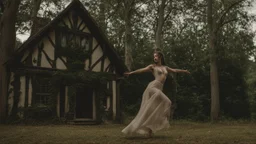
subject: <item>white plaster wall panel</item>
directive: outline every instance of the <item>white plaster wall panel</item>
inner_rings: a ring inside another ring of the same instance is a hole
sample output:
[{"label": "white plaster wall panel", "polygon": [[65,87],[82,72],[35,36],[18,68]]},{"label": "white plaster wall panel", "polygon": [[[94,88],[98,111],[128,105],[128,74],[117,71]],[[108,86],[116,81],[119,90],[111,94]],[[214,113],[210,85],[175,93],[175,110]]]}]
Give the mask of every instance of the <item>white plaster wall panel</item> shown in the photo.
[{"label": "white plaster wall panel", "polygon": [[110,104],[111,100],[109,95],[107,98],[107,105],[106,109],[109,110],[110,110]]},{"label": "white plaster wall panel", "polygon": [[87,25],[83,22],[80,27],[79,29],[80,31]]},{"label": "white plaster wall panel", "polygon": [[75,26],[74,25],[74,23],[72,17],[72,13],[71,12],[67,15],[69,15],[69,20],[70,18],[69,24],[71,21],[71,25]]},{"label": "white plaster wall panel", "polygon": [[116,81],[112,81],[112,87],[113,97],[112,95],[113,100],[112,98],[113,102],[112,100],[113,104],[112,106],[113,108],[113,120],[115,120],[116,116]]},{"label": "white plaster wall panel", "polygon": [[90,33],[91,33],[86,24],[86,23],[83,22],[82,25],[81,25],[79,30],[82,30],[83,28],[83,32]]},{"label": "white plaster wall panel", "polygon": [[[67,69],[67,68],[63,62],[59,57],[56,61],[56,68],[58,69],[62,69],[63,70]],[[66,58],[64,57],[61,58],[66,62]]]},{"label": "white plaster wall panel", "polygon": [[65,112],[66,114],[69,110],[69,106],[68,95],[68,86],[66,86],[65,89]]},{"label": "white plaster wall panel", "polygon": [[11,84],[14,80],[14,74],[15,73],[11,72],[10,77],[10,81],[8,89],[9,93],[10,92],[8,96],[8,115],[12,114],[11,113],[11,111],[13,106],[13,102],[14,98],[13,100],[14,96],[14,88]]},{"label": "white plaster wall panel", "polygon": [[[53,45],[52,45],[50,41],[46,36],[43,41],[44,43],[44,49],[43,50],[47,53],[48,57],[52,60],[54,60],[54,55],[55,49]],[[48,35],[50,39],[51,39],[54,44],[55,44],[55,32],[50,32]]]},{"label": "white plaster wall panel", "polygon": [[[82,30],[83,29],[83,32],[86,32],[86,33],[91,33],[87,26],[86,23],[83,22],[80,27],[79,30]],[[78,18],[78,27],[81,21],[83,20],[80,17]],[[84,28],[84,29],[83,28]]]},{"label": "white plaster wall panel", "polygon": [[[110,104],[111,100],[109,95],[107,96],[106,109],[109,110],[110,106]],[[110,81],[109,83],[108,81],[107,86],[108,91],[110,89],[109,84],[110,86]]]},{"label": "white plaster wall panel", "polygon": [[26,51],[23,56],[21,60],[22,63],[27,57],[28,57],[30,52],[27,50]]},{"label": "white plaster wall panel", "polygon": [[[78,15],[78,27],[82,21],[82,20]],[[80,30],[82,26],[81,24],[80,28]]]},{"label": "white plaster wall panel", "polygon": [[41,67],[49,68],[53,68],[52,67],[47,59],[45,54],[42,52],[41,61]]},{"label": "white plaster wall panel", "polygon": [[[98,41],[93,37],[92,44],[92,49],[93,49],[98,45]],[[99,45],[98,47],[100,47]]]},{"label": "white plaster wall panel", "polygon": [[[68,17],[64,17],[66,18],[63,18],[63,21],[70,29],[71,27],[71,25],[68,19]],[[60,23],[61,25],[62,23],[63,22]]]},{"label": "white plaster wall panel", "polygon": [[33,79],[29,78],[29,82],[28,95],[28,106],[31,106],[32,102],[32,80]]},{"label": "white plaster wall panel", "polygon": [[[100,58],[103,56],[103,52],[100,46],[98,46],[94,52],[92,54],[92,65]],[[101,67],[101,62],[99,62],[93,69],[93,71],[98,71],[96,72],[100,71]],[[97,44],[97,40],[96,42],[95,38],[93,38],[93,47],[94,45],[93,49]]]},{"label": "white plaster wall panel", "polygon": [[85,62],[85,70],[89,70],[89,59],[86,59]]},{"label": "white plaster wall panel", "polygon": [[[32,54],[32,64],[33,66],[37,66],[38,56],[38,51],[39,53],[38,49],[37,45],[36,45]],[[34,62],[34,60],[35,60],[35,61]]]},{"label": "white plaster wall panel", "polygon": [[109,65],[110,63],[110,60],[106,57],[104,61],[104,72],[105,70]]},{"label": "white plaster wall panel", "polygon": [[25,76],[21,76],[20,79],[20,93],[21,91],[18,104],[18,108],[23,108],[25,104],[25,91],[26,83]]},{"label": "white plaster wall panel", "polygon": [[83,32],[90,33],[91,33],[89,29],[88,28],[87,26],[83,31]]},{"label": "white plaster wall panel", "polygon": [[101,61],[98,63],[97,64],[92,70],[92,71],[99,72],[101,71],[101,65],[102,61]]}]

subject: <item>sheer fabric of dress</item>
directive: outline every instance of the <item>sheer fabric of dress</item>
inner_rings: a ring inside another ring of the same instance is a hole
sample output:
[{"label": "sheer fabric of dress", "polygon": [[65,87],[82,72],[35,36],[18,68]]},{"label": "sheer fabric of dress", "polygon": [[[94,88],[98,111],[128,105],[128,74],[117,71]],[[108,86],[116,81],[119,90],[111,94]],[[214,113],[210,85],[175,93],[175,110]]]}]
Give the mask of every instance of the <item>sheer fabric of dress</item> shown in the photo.
[{"label": "sheer fabric of dress", "polygon": [[166,76],[166,72],[161,71],[161,69],[155,69],[153,73],[156,79],[148,84],[148,85],[143,94],[142,99],[141,105],[139,111],[136,116],[127,127],[125,127],[122,131],[123,133],[128,135],[139,134],[148,134],[150,130],[151,129],[153,133],[164,128],[169,128],[169,122],[171,103],[170,99],[162,92],[163,87],[163,83],[158,80],[158,76],[162,74]]}]

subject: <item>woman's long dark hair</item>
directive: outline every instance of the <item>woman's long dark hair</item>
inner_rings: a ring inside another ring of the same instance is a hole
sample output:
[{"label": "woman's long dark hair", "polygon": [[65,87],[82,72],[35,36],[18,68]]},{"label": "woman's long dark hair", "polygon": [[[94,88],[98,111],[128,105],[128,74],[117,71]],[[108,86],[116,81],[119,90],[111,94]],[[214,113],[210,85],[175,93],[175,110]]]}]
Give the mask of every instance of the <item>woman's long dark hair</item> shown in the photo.
[{"label": "woman's long dark hair", "polygon": [[162,65],[166,65],[163,53],[159,51],[155,50],[154,53],[159,54],[157,55],[161,57],[161,63]]}]

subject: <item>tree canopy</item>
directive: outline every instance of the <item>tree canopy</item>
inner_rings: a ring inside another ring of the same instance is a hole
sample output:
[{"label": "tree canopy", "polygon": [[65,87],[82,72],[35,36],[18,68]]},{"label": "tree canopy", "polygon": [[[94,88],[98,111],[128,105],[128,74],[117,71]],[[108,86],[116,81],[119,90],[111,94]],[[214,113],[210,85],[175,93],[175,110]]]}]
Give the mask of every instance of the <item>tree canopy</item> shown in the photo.
[{"label": "tree canopy", "polygon": [[[255,21],[255,16],[250,14],[247,9],[253,5],[253,0],[213,0],[211,4],[211,13],[209,14],[209,1],[203,0],[178,1],[172,0],[168,1],[164,0],[126,0],[122,1],[116,0],[100,1],[90,0],[80,0],[88,10],[131,70],[143,67],[152,63],[153,51],[154,47],[160,47],[164,54],[168,66],[175,68],[187,69],[191,72],[190,76],[179,74],[170,74],[165,85],[164,91],[173,102],[173,117],[178,119],[183,118],[199,120],[209,120],[211,113],[211,85],[211,65],[214,57],[214,61],[217,67],[214,73],[217,73],[219,88],[219,106],[218,117],[223,118],[256,118],[256,93],[254,89],[256,81],[255,74],[255,60],[256,49],[254,40],[255,38],[255,33],[252,29],[252,25]],[[33,17],[40,17],[52,20],[71,0],[41,0],[36,3],[31,0],[21,0],[18,11],[15,29],[17,34],[24,33],[30,33],[33,22]],[[129,114],[135,114],[139,107],[142,94],[148,82],[154,78],[151,74],[133,75],[127,79],[125,79],[121,87],[121,93],[124,111]],[[2,17],[7,2],[12,0],[1,1],[0,17]],[[210,50],[209,39],[214,36],[212,43],[214,47],[213,51]],[[213,27],[209,33],[209,26]]]}]

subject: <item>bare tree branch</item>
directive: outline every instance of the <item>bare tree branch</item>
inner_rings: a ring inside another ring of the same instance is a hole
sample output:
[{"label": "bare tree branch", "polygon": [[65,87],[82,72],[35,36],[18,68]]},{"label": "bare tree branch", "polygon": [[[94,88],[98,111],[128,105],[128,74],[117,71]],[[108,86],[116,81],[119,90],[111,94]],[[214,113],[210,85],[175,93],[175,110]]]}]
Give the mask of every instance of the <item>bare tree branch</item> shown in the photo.
[{"label": "bare tree branch", "polygon": [[135,8],[135,10],[139,9],[139,8],[150,1],[154,1],[152,0],[147,0],[149,1],[144,1],[146,2],[142,1],[142,4]]},{"label": "bare tree branch", "polygon": [[168,3],[172,3],[174,1],[172,0],[168,0],[166,4],[166,6],[170,4]]},{"label": "bare tree branch", "polygon": [[176,37],[176,39],[181,36],[183,31],[188,25],[188,23],[185,23],[181,28]]},{"label": "bare tree branch", "polygon": [[238,5],[242,2],[246,0],[239,0],[229,6],[222,14],[217,22],[217,26],[216,29],[220,29],[217,27],[222,27],[220,26],[224,24],[222,24],[224,21],[224,19],[227,13],[230,12],[231,9]]},{"label": "bare tree branch", "polygon": [[164,22],[168,19],[168,18],[172,12],[173,9],[172,8],[166,16],[165,15]]},{"label": "bare tree branch", "polygon": [[216,33],[225,25],[234,21],[235,21],[239,20],[236,18],[234,19],[232,19],[222,22],[220,26],[219,24],[218,27],[217,26],[214,32]]},{"label": "bare tree branch", "polygon": [[135,10],[138,10],[141,6],[145,4],[146,3],[142,3],[142,4],[136,7]]}]

